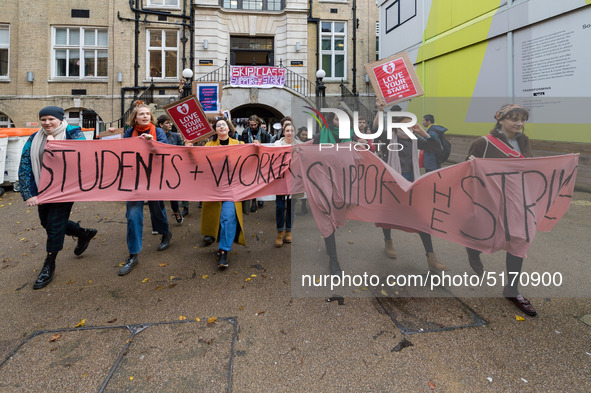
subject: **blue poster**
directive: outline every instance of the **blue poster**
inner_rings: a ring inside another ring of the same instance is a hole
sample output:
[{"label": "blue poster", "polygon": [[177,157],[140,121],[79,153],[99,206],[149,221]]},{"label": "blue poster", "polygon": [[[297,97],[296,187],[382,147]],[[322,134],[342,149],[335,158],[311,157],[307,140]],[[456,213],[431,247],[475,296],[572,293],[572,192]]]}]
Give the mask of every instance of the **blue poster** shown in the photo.
[{"label": "blue poster", "polygon": [[205,113],[220,113],[219,96],[219,84],[204,85],[206,84],[198,84],[197,87],[198,90],[197,95],[198,99],[202,106]]}]

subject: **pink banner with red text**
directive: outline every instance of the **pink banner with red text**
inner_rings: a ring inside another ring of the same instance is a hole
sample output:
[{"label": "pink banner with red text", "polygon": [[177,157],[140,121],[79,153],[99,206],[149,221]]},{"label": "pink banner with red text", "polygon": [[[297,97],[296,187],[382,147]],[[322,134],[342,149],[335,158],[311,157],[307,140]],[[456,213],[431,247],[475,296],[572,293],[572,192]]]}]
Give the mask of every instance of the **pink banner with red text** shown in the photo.
[{"label": "pink banner with red text", "polygon": [[423,231],[459,244],[488,252],[504,249],[518,256],[525,256],[537,230],[549,231],[568,209],[574,188],[578,155],[520,159],[477,159],[430,172],[411,184],[372,153],[355,149],[353,144],[342,144],[338,150],[307,144],[295,148],[248,145],[209,147],[185,147],[168,145],[136,138],[122,140],[100,141],[49,141],[46,146],[40,188],[39,202],[139,200],[239,201],[267,195],[306,192],[316,224],[323,235],[328,236],[348,219],[396,225]]}]

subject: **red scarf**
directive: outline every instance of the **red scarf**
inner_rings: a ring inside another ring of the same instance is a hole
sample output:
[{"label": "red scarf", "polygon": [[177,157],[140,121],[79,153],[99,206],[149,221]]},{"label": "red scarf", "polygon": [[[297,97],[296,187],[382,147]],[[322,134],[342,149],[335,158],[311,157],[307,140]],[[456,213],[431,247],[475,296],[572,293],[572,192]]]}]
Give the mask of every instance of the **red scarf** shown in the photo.
[{"label": "red scarf", "polygon": [[504,143],[503,141],[496,137],[490,134],[489,134],[484,137],[489,141],[502,152],[506,155],[511,158],[525,158],[522,153],[518,152],[518,151],[513,149]]},{"label": "red scarf", "polygon": [[145,126],[141,126],[137,124],[135,125],[132,133],[132,137],[136,137],[147,132],[153,137],[153,140],[157,141],[157,139],[156,128],[154,124],[150,123],[149,124]]}]

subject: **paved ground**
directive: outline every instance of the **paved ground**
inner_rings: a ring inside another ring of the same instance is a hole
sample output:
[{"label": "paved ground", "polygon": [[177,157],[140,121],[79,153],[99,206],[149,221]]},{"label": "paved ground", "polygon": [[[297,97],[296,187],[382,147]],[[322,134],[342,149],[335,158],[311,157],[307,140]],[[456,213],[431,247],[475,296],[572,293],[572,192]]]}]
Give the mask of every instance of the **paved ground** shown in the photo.
[{"label": "paved ground", "polygon": [[[173,236],[170,250],[156,252],[160,237],[151,235],[147,226],[139,265],[126,277],[117,276],[118,265],[126,258],[124,203],[76,203],[71,217],[100,231],[82,257],[73,256],[74,241],[66,238],[66,248],[59,255],[55,279],[45,290],[31,290],[44,258],[44,231],[39,225],[36,209],[28,209],[19,196],[10,191],[0,199],[0,234],[3,244],[0,248],[0,392],[90,392],[94,391],[179,392],[377,392],[552,391],[591,392],[591,299],[589,253],[591,194],[576,193],[571,209],[552,233],[539,233],[526,261],[526,270],[563,269],[579,297],[542,296],[531,299],[540,314],[535,319],[520,314],[505,298],[454,297],[454,288],[438,289],[443,298],[387,298],[372,290],[342,291],[328,303],[325,297],[294,297],[290,251],[306,250],[321,255],[325,251],[317,234],[310,231],[295,236],[296,245],[274,248],[274,203],[268,203],[258,212],[245,217],[248,247],[236,246],[230,257],[230,269],[218,272],[213,247],[201,248],[197,203],[191,203],[191,214],[182,225],[172,224]],[[383,254],[379,231],[352,222],[338,233],[344,245],[340,249],[343,268],[353,264],[359,244],[370,245],[365,256],[394,269],[405,265],[424,273],[426,265],[417,235],[396,232],[394,240],[400,258],[391,262]],[[435,247],[441,260],[458,272],[465,268],[466,260],[463,248],[435,238]],[[502,252],[485,258],[485,267],[502,271],[504,267]],[[301,229],[307,222],[299,217]]]}]

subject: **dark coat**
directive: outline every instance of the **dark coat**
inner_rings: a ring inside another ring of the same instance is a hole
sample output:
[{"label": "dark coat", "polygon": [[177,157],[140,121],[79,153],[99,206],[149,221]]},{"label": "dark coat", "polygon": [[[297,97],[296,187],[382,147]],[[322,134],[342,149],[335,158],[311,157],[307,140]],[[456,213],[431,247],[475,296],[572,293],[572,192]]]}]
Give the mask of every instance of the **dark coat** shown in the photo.
[{"label": "dark coat", "polygon": [[[491,143],[483,136],[474,141],[469,148],[468,157],[472,155],[477,158],[509,158],[506,154],[501,151]],[[519,132],[516,137],[520,150],[524,157],[533,157],[532,151],[530,146],[529,139],[525,134]],[[505,135],[499,130],[495,129],[490,132],[490,134],[496,137],[513,150]]]}]

